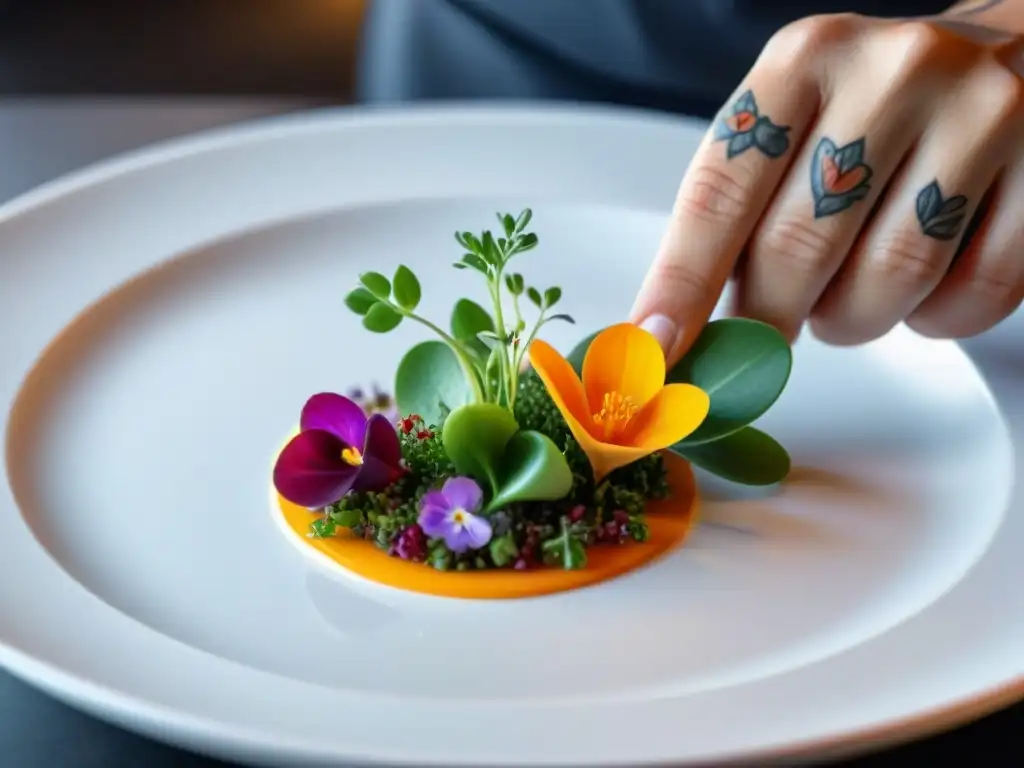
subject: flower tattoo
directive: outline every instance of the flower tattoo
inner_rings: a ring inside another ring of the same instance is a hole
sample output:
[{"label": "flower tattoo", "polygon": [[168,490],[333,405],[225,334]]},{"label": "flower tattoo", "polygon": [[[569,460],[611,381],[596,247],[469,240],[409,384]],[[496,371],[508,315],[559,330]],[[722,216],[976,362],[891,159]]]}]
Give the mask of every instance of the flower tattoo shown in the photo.
[{"label": "flower tattoo", "polygon": [[918,220],[924,234],[935,239],[946,241],[954,239],[960,232],[965,221],[967,198],[961,194],[948,198],[943,198],[937,179],[919,191],[916,202],[916,211]]},{"label": "flower tattoo", "polygon": [[719,116],[714,128],[714,142],[727,142],[727,158],[732,159],[754,146],[763,154],[771,158],[781,157],[788,149],[790,144],[788,134],[790,127],[777,125],[766,116],[760,114],[752,91],[748,90],[735,101],[727,113]]},{"label": "flower tattoo", "polygon": [[811,186],[814,199],[815,218],[820,218],[842,212],[866,197],[870,190],[869,182],[873,171],[863,160],[866,141],[862,138],[839,148],[834,141],[824,136],[817,145],[811,167]]}]

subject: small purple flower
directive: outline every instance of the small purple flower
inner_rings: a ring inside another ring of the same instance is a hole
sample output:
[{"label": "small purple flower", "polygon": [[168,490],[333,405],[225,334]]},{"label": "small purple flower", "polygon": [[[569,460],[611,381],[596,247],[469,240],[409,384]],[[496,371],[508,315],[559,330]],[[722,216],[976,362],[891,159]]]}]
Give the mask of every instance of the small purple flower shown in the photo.
[{"label": "small purple flower", "polygon": [[281,452],[274,469],[274,484],[280,494],[293,503],[310,508],[322,508],[336,502],[350,491],[379,491],[391,484],[401,473],[401,449],[397,431],[387,418],[378,414],[367,417],[360,406],[348,398],[332,393],[321,393],[310,398],[304,406],[300,419],[300,431]]},{"label": "small purple flower", "polygon": [[475,514],[479,510],[483,495],[480,486],[469,477],[454,477],[447,480],[440,490],[430,491],[423,496],[420,503],[419,525],[430,538],[443,539],[448,549],[455,553],[462,553],[469,549],[479,549],[490,541],[492,534],[491,525],[486,519]]}]

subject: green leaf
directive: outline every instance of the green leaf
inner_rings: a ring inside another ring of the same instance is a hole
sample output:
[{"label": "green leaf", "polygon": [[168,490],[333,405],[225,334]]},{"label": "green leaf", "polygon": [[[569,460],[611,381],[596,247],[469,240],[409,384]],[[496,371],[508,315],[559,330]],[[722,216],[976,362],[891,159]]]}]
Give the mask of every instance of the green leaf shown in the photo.
[{"label": "green leaf", "polygon": [[471,253],[468,253],[464,255],[462,260],[464,264],[484,274],[488,274],[488,267],[484,260],[479,255]]},{"label": "green leaf", "polygon": [[559,320],[568,322],[571,324],[575,324],[575,321],[571,315],[565,314],[558,314],[550,316],[550,317],[545,320],[548,321]]},{"label": "green leaf", "polygon": [[526,292],[531,302],[535,304],[539,308],[543,308],[543,301],[541,295],[537,289],[532,287],[529,287]]},{"label": "green leaf", "polygon": [[501,458],[498,488],[487,507],[488,513],[511,503],[526,501],[552,501],[564,498],[571,489],[573,481],[572,472],[562,452],[549,437],[537,431],[522,431],[515,434],[509,441]]},{"label": "green leaf", "polygon": [[519,296],[523,293],[525,285],[524,279],[521,274],[507,274],[505,280],[506,286],[510,293],[515,296]]},{"label": "green leaf", "polygon": [[563,291],[558,287],[551,287],[545,291],[543,299],[545,308],[549,308],[555,305],[561,297]]},{"label": "green leaf", "polygon": [[587,336],[572,349],[566,359],[572,366],[578,376],[582,375],[583,364],[587,350],[600,331],[597,331]]},{"label": "green leaf", "polygon": [[392,283],[395,300],[402,307],[408,311],[414,310],[421,300],[421,287],[418,279],[412,271],[404,265],[400,265],[395,272]]},{"label": "green leaf", "polygon": [[484,231],[482,241],[482,249],[481,254],[485,261],[496,266],[501,265],[501,255],[494,240],[492,233],[489,231]]},{"label": "green leaf", "polygon": [[748,426],[718,440],[697,445],[676,445],[669,449],[698,467],[734,483],[754,486],[763,486],[778,483],[788,475],[790,468],[790,458],[784,447],[766,433]]},{"label": "green leaf", "polygon": [[538,242],[537,236],[531,233],[529,233],[521,237],[518,246],[518,251],[523,252],[532,249],[537,246]]},{"label": "green leaf", "polygon": [[374,296],[381,300],[385,301],[389,300],[391,291],[390,281],[382,274],[375,272],[367,272],[360,275],[359,279],[363,286]]},{"label": "green leaf", "polygon": [[473,400],[473,391],[464,371],[451,348],[445,342],[430,340],[412,347],[401,360],[396,371],[394,392],[398,409],[403,416],[413,413],[421,415],[427,424],[440,424],[446,411],[452,411]]},{"label": "green leaf", "polygon": [[510,238],[512,237],[516,229],[516,222],[510,214],[498,214],[498,220],[502,223],[506,236]]},{"label": "green leaf", "polygon": [[739,318],[726,318],[709,323],[683,358],[667,373],[666,382],[691,383],[703,389],[711,397],[710,411],[704,423],[692,434],[682,441],[681,445],[694,445],[722,438],[753,422],[765,413],[780,396],[788,381],[792,365],[792,352],[786,340],[778,330],[763,322]]},{"label": "green leaf", "polygon": [[560,565],[566,570],[575,570],[585,567],[587,560],[585,548],[577,538],[571,535],[566,519],[562,517],[562,524],[561,533],[556,537],[551,538],[542,545],[542,551],[545,556],[545,560],[551,562],[552,565]]},{"label": "green leaf", "polygon": [[532,218],[532,209],[526,208],[520,214],[515,223],[515,231],[520,232],[529,224]]},{"label": "green leaf", "polygon": [[363,325],[366,329],[376,333],[386,333],[396,328],[400,323],[402,319],[402,315],[395,310],[390,305],[378,302],[372,306],[363,318]]},{"label": "green leaf", "polygon": [[452,264],[452,266],[457,269],[466,269],[467,267],[468,266],[464,263],[460,262],[456,262]]},{"label": "green leaf", "polygon": [[491,557],[495,565],[500,568],[509,565],[517,558],[519,553],[511,530],[502,536],[492,539],[489,545],[489,549]]},{"label": "green leaf", "polygon": [[452,410],[445,421],[442,430],[442,443],[448,456],[460,474],[468,475],[490,487],[492,494],[496,494],[499,486],[502,457],[511,438],[518,430],[518,424],[508,409],[492,403],[472,403]]},{"label": "green leaf", "polygon": [[460,341],[476,340],[478,335],[482,332],[495,332],[495,323],[490,314],[483,307],[468,299],[461,299],[454,305],[450,323],[452,335]]},{"label": "green leaf", "polygon": [[475,254],[482,254],[482,247],[480,241],[470,232],[467,231],[462,233],[462,239],[461,244],[465,246],[469,250]]},{"label": "green leaf", "polygon": [[345,305],[352,311],[358,315],[363,316],[370,310],[373,305],[377,303],[377,299],[365,288],[359,287],[347,294],[344,300]]},{"label": "green leaf", "polygon": [[362,518],[361,512],[357,509],[346,508],[338,511],[332,512],[330,516],[334,523],[341,527],[351,528],[357,525],[361,522]]}]

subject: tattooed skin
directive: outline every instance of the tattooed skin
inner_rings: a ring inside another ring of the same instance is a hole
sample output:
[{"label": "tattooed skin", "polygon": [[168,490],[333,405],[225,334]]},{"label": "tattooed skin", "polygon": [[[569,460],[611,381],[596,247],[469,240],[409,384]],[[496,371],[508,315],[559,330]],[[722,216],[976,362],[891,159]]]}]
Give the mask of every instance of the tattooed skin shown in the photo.
[{"label": "tattooed skin", "polygon": [[748,90],[737,99],[717,120],[714,127],[714,142],[727,142],[727,158],[731,159],[754,147],[767,157],[774,158],[781,157],[787,150],[790,144],[788,134],[790,127],[777,125],[766,116],[760,114],[752,91]]},{"label": "tattooed skin", "polygon": [[961,194],[948,198],[943,198],[937,179],[921,190],[917,196],[916,205],[917,218],[924,234],[938,240],[952,240],[959,234],[966,219],[966,210],[967,198]]},{"label": "tattooed skin", "polygon": [[815,218],[822,218],[845,210],[866,197],[870,190],[869,184],[873,171],[863,160],[865,145],[864,137],[841,147],[828,137],[822,137],[815,150],[811,168],[811,186],[814,199]]}]

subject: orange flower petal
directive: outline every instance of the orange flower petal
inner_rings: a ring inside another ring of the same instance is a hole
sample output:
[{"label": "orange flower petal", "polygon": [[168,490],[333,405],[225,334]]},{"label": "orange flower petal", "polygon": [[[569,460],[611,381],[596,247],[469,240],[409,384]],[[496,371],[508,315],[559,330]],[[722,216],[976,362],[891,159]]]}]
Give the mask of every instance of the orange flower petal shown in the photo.
[{"label": "orange flower petal", "polygon": [[582,372],[582,377],[591,413],[599,413],[605,394],[615,392],[630,399],[641,410],[661,389],[665,383],[666,367],[664,354],[655,336],[633,324],[623,323],[604,329],[592,342],[585,356]]},{"label": "orange flower petal", "polygon": [[574,431],[574,435],[581,448],[587,456],[593,470],[595,481],[599,482],[614,470],[632,463],[654,452],[645,446],[638,447],[634,446],[616,445],[600,442],[587,433],[581,437]]},{"label": "orange flower petal", "polygon": [[582,383],[569,362],[552,347],[544,341],[537,339],[531,343],[528,353],[530,363],[542,381],[556,406],[562,414],[576,439],[582,444],[581,435],[589,438],[593,422]]},{"label": "orange flower petal", "polygon": [[700,426],[707,416],[710,406],[710,399],[707,393],[692,384],[668,384],[638,414],[629,433],[629,443],[648,454],[668,447],[688,436]]}]

